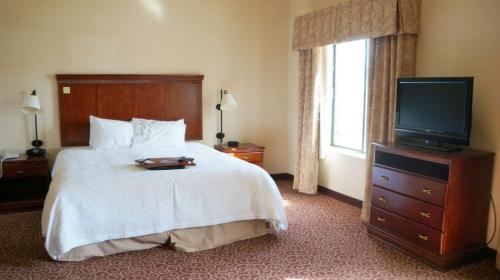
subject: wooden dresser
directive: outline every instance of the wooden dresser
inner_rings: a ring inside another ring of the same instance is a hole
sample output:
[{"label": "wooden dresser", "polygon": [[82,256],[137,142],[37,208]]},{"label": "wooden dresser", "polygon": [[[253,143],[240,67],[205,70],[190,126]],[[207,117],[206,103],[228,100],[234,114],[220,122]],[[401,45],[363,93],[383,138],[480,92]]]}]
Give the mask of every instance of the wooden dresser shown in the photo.
[{"label": "wooden dresser", "polygon": [[218,145],[215,146],[215,149],[251,163],[263,167],[264,151],[265,147],[249,143],[240,143],[238,147],[230,147],[226,144]]},{"label": "wooden dresser", "polygon": [[374,157],[372,175],[373,190],[370,223],[368,227],[368,234],[419,259],[432,266],[442,269],[448,269],[461,263],[481,258],[486,252],[486,235],[494,153],[469,149],[458,152],[445,153],[419,150],[394,144],[384,145],[374,144]]},{"label": "wooden dresser", "polygon": [[0,212],[6,212],[24,210],[34,210],[43,208],[44,199],[47,192],[50,179],[49,174],[49,169],[48,160],[45,156],[41,157],[28,157],[25,155],[20,155],[20,157],[15,159],[8,159],[3,162],[3,174],[0,180]]}]

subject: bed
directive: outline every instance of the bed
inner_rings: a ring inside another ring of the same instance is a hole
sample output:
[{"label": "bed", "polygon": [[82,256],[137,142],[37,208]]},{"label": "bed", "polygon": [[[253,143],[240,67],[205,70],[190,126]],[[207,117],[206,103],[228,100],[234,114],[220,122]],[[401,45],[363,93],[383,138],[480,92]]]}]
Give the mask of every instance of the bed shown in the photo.
[{"label": "bed", "polygon": [[[202,139],[201,92],[202,76],[162,75],[58,75],[61,132],[61,144],[67,147],[58,154],[53,170],[53,176],[42,214],[42,233],[45,238],[45,248],[52,259],[62,261],[74,261],[134,250],[145,249],[169,243],[176,249],[189,252],[207,249],[287,229],[287,222],[281,197],[275,182],[262,168],[217,151],[201,143],[190,141],[182,148],[147,147],[93,150],[88,147],[89,115],[125,120],[138,117],[162,120],[184,119],[186,124],[186,140],[198,140]],[[195,158],[196,166],[175,170],[150,171],[136,165],[133,160],[150,157],[169,157],[186,156]]]}]

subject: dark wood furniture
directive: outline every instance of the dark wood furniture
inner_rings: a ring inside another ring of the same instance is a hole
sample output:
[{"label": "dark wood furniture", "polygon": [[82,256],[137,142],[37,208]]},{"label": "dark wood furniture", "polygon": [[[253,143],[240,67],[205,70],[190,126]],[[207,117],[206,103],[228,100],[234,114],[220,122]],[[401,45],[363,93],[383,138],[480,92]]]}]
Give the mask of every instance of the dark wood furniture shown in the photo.
[{"label": "dark wood furniture", "polygon": [[479,258],[486,253],[486,239],[489,199],[491,187],[493,160],[494,153],[469,149],[458,152],[445,153],[419,150],[393,144],[386,145],[374,144],[374,156],[372,176],[373,189],[370,222],[368,228],[369,235],[422,260],[429,265],[442,269],[448,269],[462,263]]},{"label": "dark wood furniture", "polygon": [[226,144],[218,145],[215,146],[215,149],[248,162],[263,167],[264,151],[265,147],[249,143],[240,143],[238,147],[230,147]]},{"label": "dark wood furniture", "polygon": [[202,85],[203,75],[114,75],[82,74],[71,74],[69,75],[57,75],[58,89],[61,141],[61,146],[87,146],[89,139],[89,115],[110,119],[129,120],[133,117],[160,120],[172,120],[185,119],[186,127],[186,140],[202,140]]},{"label": "dark wood furniture", "polygon": [[28,157],[25,155],[20,155],[20,157],[15,159],[8,159],[3,162],[3,174],[0,180],[0,212],[6,212],[24,210],[30,210],[41,209],[43,206],[44,199],[48,189],[49,179],[49,170],[48,159],[45,157]]}]

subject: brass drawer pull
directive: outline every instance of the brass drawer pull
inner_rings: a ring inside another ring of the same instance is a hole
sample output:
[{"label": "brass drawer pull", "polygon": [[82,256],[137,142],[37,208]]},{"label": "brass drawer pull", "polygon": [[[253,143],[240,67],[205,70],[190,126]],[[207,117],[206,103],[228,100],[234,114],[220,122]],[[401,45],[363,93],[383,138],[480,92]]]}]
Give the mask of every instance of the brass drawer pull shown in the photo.
[{"label": "brass drawer pull", "polygon": [[250,158],[246,156],[242,158],[245,159],[245,160]]},{"label": "brass drawer pull", "polygon": [[23,174],[24,172],[24,170],[19,170],[15,172],[18,174]]},{"label": "brass drawer pull", "polygon": [[387,203],[388,200],[386,200],[388,199],[382,196],[380,196],[379,195],[378,200],[382,202]]},{"label": "brass drawer pull", "polygon": [[380,222],[385,223],[386,219],[385,221],[385,218],[377,217],[377,220]]},{"label": "brass drawer pull", "polygon": [[421,210],[420,215],[426,218],[430,218],[431,216],[431,214],[427,212],[422,211]]},{"label": "brass drawer pull", "polygon": [[422,188],[422,192],[428,194],[428,195],[432,195],[432,189],[426,188]]},{"label": "brass drawer pull", "polygon": [[385,181],[389,181],[389,177],[387,176],[383,176],[383,175],[379,177],[381,180]]},{"label": "brass drawer pull", "polygon": [[426,235],[418,234],[418,237],[423,240],[426,241],[430,240],[428,239],[430,238]]}]

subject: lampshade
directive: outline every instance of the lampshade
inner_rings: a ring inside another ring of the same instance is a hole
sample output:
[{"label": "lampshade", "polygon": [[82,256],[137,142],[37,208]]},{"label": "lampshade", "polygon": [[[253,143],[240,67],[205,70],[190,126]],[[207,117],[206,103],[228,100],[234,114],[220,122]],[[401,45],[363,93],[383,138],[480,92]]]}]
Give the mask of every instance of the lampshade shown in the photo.
[{"label": "lampshade", "polygon": [[225,93],[221,95],[223,96],[222,97],[220,105],[220,110],[226,111],[234,109],[237,107],[237,103],[234,98],[230,93]]},{"label": "lampshade", "polygon": [[35,91],[33,91],[33,93],[29,95],[26,95],[21,106],[21,112],[25,113],[26,114],[36,114],[41,112],[41,106],[37,95]]}]

